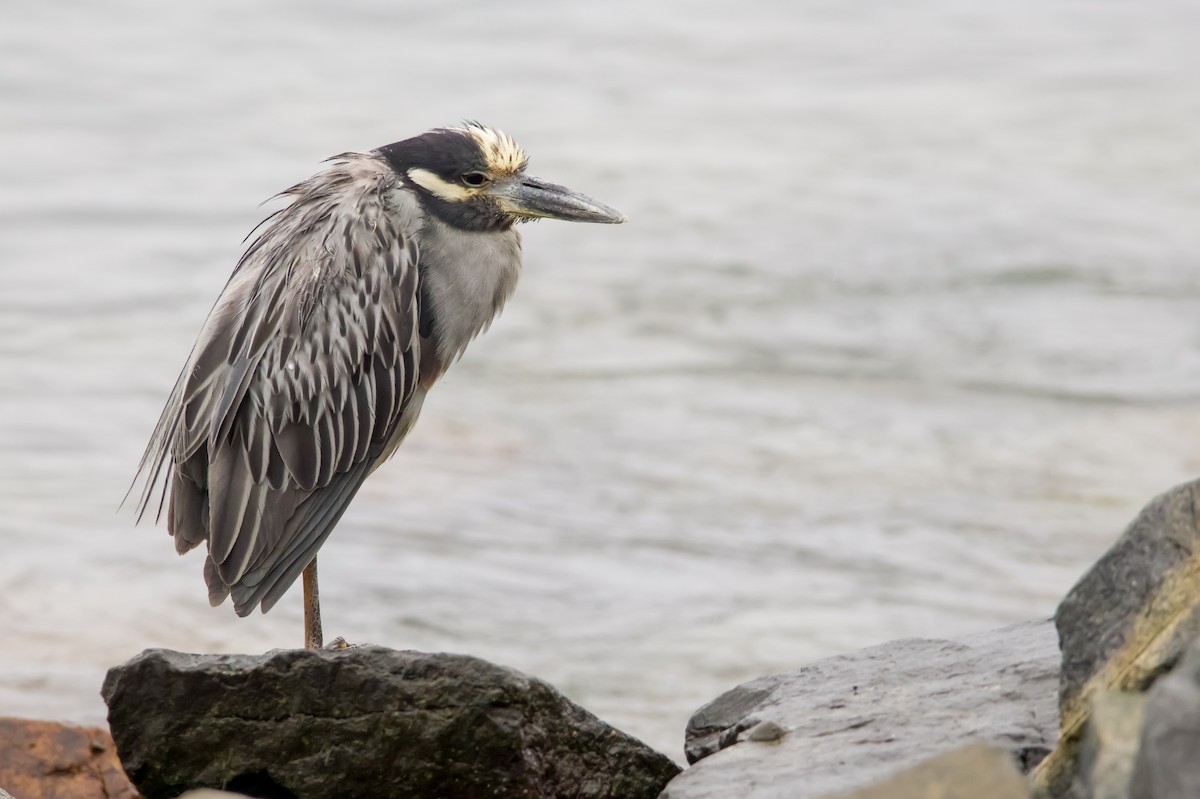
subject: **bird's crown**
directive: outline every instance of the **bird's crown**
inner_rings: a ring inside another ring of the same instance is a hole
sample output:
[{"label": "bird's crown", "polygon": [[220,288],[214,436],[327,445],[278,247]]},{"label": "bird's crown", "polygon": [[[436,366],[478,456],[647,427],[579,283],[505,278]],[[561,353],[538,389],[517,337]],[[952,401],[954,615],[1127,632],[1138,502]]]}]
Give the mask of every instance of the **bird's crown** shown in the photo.
[{"label": "bird's crown", "polygon": [[501,174],[517,172],[524,168],[528,161],[528,156],[512,137],[499,130],[485,126],[479,122],[468,120],[461,126],[450,129],[467,135],[478,145],[486,160],[488,169]]}]

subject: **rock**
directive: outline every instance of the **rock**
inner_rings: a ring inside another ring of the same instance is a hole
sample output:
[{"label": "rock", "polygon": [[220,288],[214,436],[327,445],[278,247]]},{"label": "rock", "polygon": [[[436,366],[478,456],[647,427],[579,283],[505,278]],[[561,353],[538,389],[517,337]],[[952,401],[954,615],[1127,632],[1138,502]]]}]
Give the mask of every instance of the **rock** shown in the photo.
[{"label": "rock", "polygon": [[998,747],[981,744],[973,744],[937,756],[899,773],[880,783],[848,793],[826,797],[826,799],[1029,799],[1030,791],[1026,781],[1014,765],[1010,752]]},{"label": "rock", "polygon": [[1071,590],[1058,609],[1056,620],[1062,651],[1062,673],[1059,695],[1062,737],[1054,753],[1036,768],[1035,783],[1049,795],[1061,796],[1076,778],[1080,742],[1094,695],[1109,690],[1140,692],[1177,662],[1186,646],[1200,631],[1200,526],[1197,522],[1200,485],[1200,480],[1173,488],[1148,504],[1112,547]]},{"label": "rock", "polygon": [[959,640],[903,640],[816,662],[796,671],[755,680],[735,688],[699,710],[688,723],[685,750],[693,766],[672,781],[664,795],[673,799],[744,797],[814,797],[857,788],[971,741],[993,742],[1008,750],[1026,770],[1048,753],[1057,733],[1055,694],[1058,678],[1058,657],[1053,626],[1048,620],[1017,625]]},{"label": "rock", "polygon": [[1092,799],[1127,799],[1144,715],[1144,696],[1140,694],[1115,691],[1109,691],[1095,696],[1083,740],[1075,795]]},{"label": "rock", "polygon": [[372,797],[391,796],[484,797],[654,797],[679,769],[671,760],[592,716],[541,681],[472,657],[364,647],[333,651],[280,650],[262,655],[191,655],[161,650],[147,651],[108,673],[102,693],[109,708],[109,722],[126,771],[147,799],[173,798],[188,788],[217,787],[259,797]]},{"label": "rock", "polygon": [[1200,667],[1200,640],[1192,643],[1185,658],[1171,673],[1157,680],[1146,696],[1145,718],[1131,784],[1130,799],[1193,799],[1200,796]]},{"label": "rock", "polygon": [[21,799],[136,799],[137,794],[121,769],[112,738],[105,730],[55,722],[7,718],[0,718],[0,786]]}]

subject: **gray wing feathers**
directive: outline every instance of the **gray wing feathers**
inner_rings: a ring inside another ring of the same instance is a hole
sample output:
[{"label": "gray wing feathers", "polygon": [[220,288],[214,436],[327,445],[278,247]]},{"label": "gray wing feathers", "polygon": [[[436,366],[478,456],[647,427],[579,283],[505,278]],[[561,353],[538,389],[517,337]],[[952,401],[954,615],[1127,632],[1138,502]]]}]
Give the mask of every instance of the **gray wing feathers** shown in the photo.
[{"label": "gray wing feathers", "polygon": [[260,602],[265,613],[273,606],[311,560],[330,533],[370,471],[370,461],[361,461],[350,471],[339,475],[321,491],[314,494],[300,506],[286,524],[284,531],[286,546],[280,548],[283,554],[257,566],[246,574],[232,589],[235,611],[244,617]]},{"label": "gray wing feathers", "polygon": [[287,191],[293,203],[270,217],[241,260],[212,311],[139,466],[149,477],[139,505],[145,511],[162,466],[171,461],[169,527],[181,552],[208,540],[205,576],[214,604],[232,592],[239,615],[261,602],[265,610],[279,598],[313,556],[385,448],[416,385],[419,340],[416,323],[418,267],[410,220],[401,221],[388,202],[396,177],[373,156],[346,155],[325,172]]},{"label": "gray wing feathers", "polygon": [[177,551],[181,554],[204,542],[208,538],[209,512],[207,494],[194,479],[177,480],[175,489],[171,492],[168,519],[169,528],[173,531]]}]

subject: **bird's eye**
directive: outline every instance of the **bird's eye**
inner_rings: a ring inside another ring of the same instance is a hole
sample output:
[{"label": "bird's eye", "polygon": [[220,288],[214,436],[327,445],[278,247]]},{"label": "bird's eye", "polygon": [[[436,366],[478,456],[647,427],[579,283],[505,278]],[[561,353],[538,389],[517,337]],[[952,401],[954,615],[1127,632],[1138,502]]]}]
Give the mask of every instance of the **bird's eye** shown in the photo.
[{"label": "bird's eye", "polygon": [[470,172],[462,175],[461,179],[464,184],[471,187],[480,187],[486,185],[490,179],[487,174],[480,172]]}]

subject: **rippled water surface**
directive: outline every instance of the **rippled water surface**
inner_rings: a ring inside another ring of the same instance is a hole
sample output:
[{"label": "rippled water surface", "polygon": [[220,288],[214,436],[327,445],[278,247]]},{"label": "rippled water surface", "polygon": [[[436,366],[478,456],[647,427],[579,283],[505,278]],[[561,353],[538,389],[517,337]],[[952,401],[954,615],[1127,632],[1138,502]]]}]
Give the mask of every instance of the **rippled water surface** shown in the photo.
[{"label": "rippled water surface", "polygon": [[177,558],[166,532],[116,511],[162,403],[265,198],[312,172],[326,155],[376,146],[469,116],[508,130],[532,153],[532,172],[604,199],[632,218],[623,228],[545,223],[525,228],[526,269],[514,303],[429,398],[421,422],[398,456],[368,482],[321,554],[326,633],[398,647],[469,652],[545,677],[594,712],[678,758],[689,712],[735,682],[898,636],[946,636],[1052,612],[1057,600],[1151,495],[1200,471],[1200,5],[1180,0],[846,3],[205,3],[119,3],[21,4],[0,28],[0,630],[9,652],[0,668],[0,714],[100,721],[103,670],[148,646],[200,651],[257,651],[301,642],[298,588],[272,614],[243,620],[207,605],[199,555]]}]

